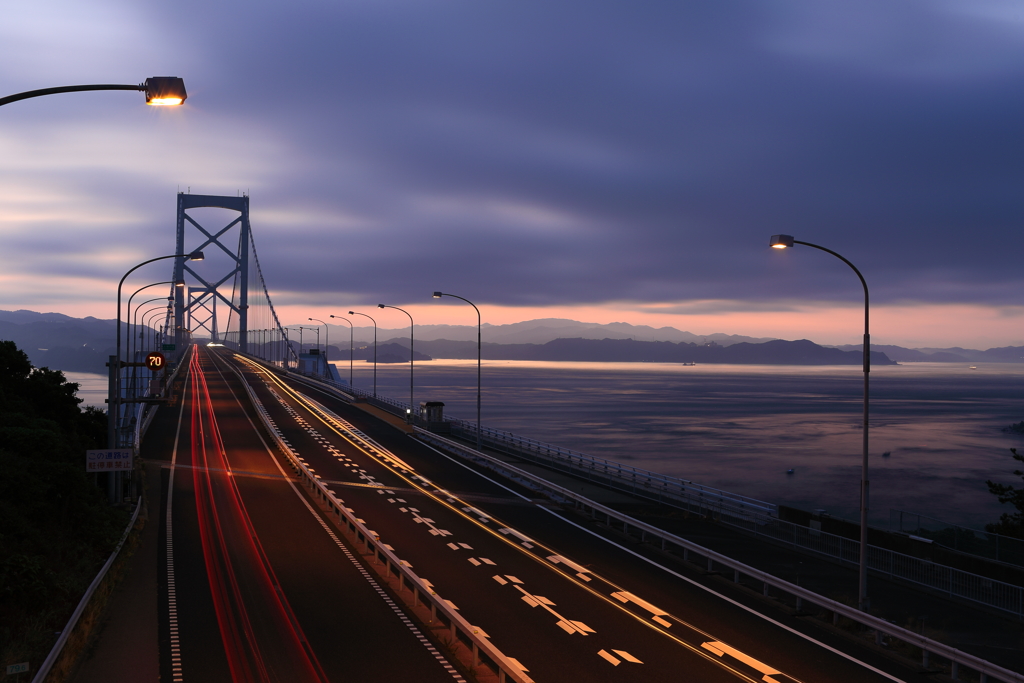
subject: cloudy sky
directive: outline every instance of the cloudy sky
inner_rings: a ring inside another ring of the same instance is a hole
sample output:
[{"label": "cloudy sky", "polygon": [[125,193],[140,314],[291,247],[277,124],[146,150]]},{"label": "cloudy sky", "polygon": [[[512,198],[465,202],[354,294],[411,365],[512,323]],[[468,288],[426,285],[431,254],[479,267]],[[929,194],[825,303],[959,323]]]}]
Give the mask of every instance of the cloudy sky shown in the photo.
[{"label": "cloudy sky", "polygon": [[[493,324],[544,317],[671,326],[701,334],[721,332],[845,343],[859,342],[862,291],[855,275],[833,256],[804,247],[778,252],[767,247],[770,234],[786,233],[840,252],[861,268],[872,291],[873,341],[918,346],[1024,345],[1024,87],[1024,6],[1017,0],[656,1],[302,0],[280,2],[0,0],[0,94],[78,83],[138,83],[155,74],[184,77],[190,98],[180,109],[146,107],[139,92],[76,93],[25,100],[0,109],[0,307],[113,318],[115,281],[134,263],[174,251],[175,192],[251,196],[252,226],[271,293],[287,323],[384,302],[409,308],[421,323],[473,324],[469,307],[433,303],[429,293],[439,288],[473,299]],[[169,278],[169,267],[140,272],[135,285]]]}]

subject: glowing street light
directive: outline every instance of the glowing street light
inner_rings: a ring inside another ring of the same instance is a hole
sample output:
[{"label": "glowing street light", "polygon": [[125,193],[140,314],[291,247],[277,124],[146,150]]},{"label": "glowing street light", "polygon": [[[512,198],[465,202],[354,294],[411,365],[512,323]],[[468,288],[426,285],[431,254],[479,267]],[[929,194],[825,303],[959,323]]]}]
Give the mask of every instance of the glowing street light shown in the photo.
[{"label": "glowing street light", "polygon": [[868,608],[867,581],[867,515],[869,507],[869,486],[868,471],[869,449],[869,382],[870,360],[869,311],[869,296],[868,287],[862,274],[849,260],[834,251],[812,243],[795,240],[791,235],[772,235],[769,246],[776,249],[790,248],[797,244],[809,246],[831,254],[844,262],[856,273],[863,287],[864,293],[863,375],[864,384],[863,393],[863,441],[860,507],[860,549],[858,580],[858,608],[865,612]]},{"label": "glowing street light", "polygon": [[157,106],[174,106],[183,104],[187,96],[183,79],[176,77],[150,77],[143,84],[135,85],[104,84],[64,86],[28,91],[0,98],[0,106],[25,99],[49,95],[73,92],[123,90],[124,91],[141,91],[145,93],[147,104]]}]

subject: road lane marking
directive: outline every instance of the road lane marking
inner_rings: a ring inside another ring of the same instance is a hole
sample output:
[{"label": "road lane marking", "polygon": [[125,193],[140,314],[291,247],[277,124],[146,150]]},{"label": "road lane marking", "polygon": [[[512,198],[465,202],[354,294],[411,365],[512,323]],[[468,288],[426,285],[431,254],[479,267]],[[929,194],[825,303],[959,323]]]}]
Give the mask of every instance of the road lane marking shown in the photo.
[{"label": "road lane marking", "polygon": [[621,662],[618,658],[603,649],[598,652],[598,655],[610,663],[614,666],[618,666]]},{"label": "road lane marking", "polygon": [[770,677],[774,675],[783,673],[736,649],[724,643],[715,641],[701,643],[701,647],[718,656],[728,655],[737,660],[761,673],[765,683],[779,683]]},{"label": "road lane marking", "polygon": [[556,625],[570,635],[576,633],[585,636],[596,631],[582,622],[568,619],[553,609],[556,603],[545,597],[531,594],[517,584],[515,588],[522,593],[521,599],[532,607],[541,607],[546,611],[558,619]]},{"label": "road lane marking", "polygon": [[[895,683],[904,683],[901,679],[887,673],[857,658],[782,623],[752,608],[722,594],[661,564],[571,520],[546,506],[538,505],[537,507],[570,525],[623,551],[730,604],[787,632]],[[528,497],[484,474],[448,454],[421,441],[416,440],[420,444],[472,473],[526,501],[531,501]]]},{"label": "road lane marking", "polygon": [[626,651],[618,650],[613,650],[611,651],[618,655],[624,660],[631,663],[642,664],[640,660]]}]

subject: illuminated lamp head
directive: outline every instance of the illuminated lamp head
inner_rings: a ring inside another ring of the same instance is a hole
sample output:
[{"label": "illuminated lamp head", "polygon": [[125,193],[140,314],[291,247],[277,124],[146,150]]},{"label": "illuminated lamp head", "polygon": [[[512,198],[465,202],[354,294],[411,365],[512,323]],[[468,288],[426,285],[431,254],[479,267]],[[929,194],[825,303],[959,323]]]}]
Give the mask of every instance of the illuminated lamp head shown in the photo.
[{"label": "illuminated lamp head", "polygon": [[770,247],[778,249],[783,249],[794,246],[794,240],[793,236],[780,234],[781,235],[773,235],[770,240]]},{"label": "illuminated lamp head", "polygon": [[150,77],[144,83],[147,104],[158,106],[171,106],[183,104],[187,97],[183,79],[176,77]]}]

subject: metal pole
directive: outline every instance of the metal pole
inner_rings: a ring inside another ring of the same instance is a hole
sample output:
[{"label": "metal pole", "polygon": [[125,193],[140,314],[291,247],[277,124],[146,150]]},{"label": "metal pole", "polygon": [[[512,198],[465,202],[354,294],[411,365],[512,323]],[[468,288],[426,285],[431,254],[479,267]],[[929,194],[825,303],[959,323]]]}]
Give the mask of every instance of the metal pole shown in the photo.
[{"label": "metal pole", "polygon": [[802,244],[831,254],[846,263],[857,275],[863,287],[864,293],[863,375],[863,429],[862,452],[862,471],[860,497],[860,537],[858,583],[858,608],[863,611],[868,611],[869,601],[867,589],[867,565],[868,531],[867,520],[869,505],[869,386],[870,360],[869,309],[869,293],[867,284],[861,272],[846,258],[836,252],[816,244],[794,240],[792,244]]},{"label": "metal pole", "polygon": [[482,450],[481,413],[481,376],[482,354],[482,340],[481,335],[482,321],[480,312],[478,308],[474,303],[463,297],[451,294],[440,292],[434,292],[433,298],[439,298],[446,296],[459,299],[471,305],[477,313],[478,321],[478,353],[477,376],[478,381],[477,402],[477,450]]},{"label": "metal pole", "polygon": [[378,308],[391,308],[405,313],[410,318],[410,416],[415,410],[415,406],[413,398],[414,378],[414,324],[413,317],[405,310],[396,306],[392,306],[383,304],[378,304]]},{"label": "metal pole", "polygon": [[344,317],[331,315],[330,317],[345,320],[350,326],[350,387],[353,387],[353,369],[354,347],[354,327],[351,321]]},{"label": "metal pole", "polygon": [[375,320],[369,315],[352,311],[348,311],[349,315],[360,315],[368,318],[373,322],[374,336],[374,342],[373,349],[374,347],[373,362],[373,395],[376,399],[377,393],[377,328]]},{"label": "metal pole", "polygon": [[152,262],[172,258],[190,259],[194,255],[198,256],[197,260],[202,260],[202,255],[200,251],[192,254],[175,254],[158,257],[139,263],[126,272],[119,282],[117,290],[116,350],[115,396],[108,398],[110,409],[107,420],[113,420],[113,424],[108,427],[108,438],[110,442],[107,447],[113,449],[118,448],[116,429],[116,422],[118,418],[121,404],[120,398],[121,352],[121,293],[123,284],[126,278],[137,269]]},{"label": "metal pole", "polygon": [[326,322],[318,319],[309,318],[310,321],[315,321],[321,323],[325,326],[325,334],[324,357],[325,371],[330,376],[329,369],[327,366],[328,360],[329,338],[329,328]]}]

